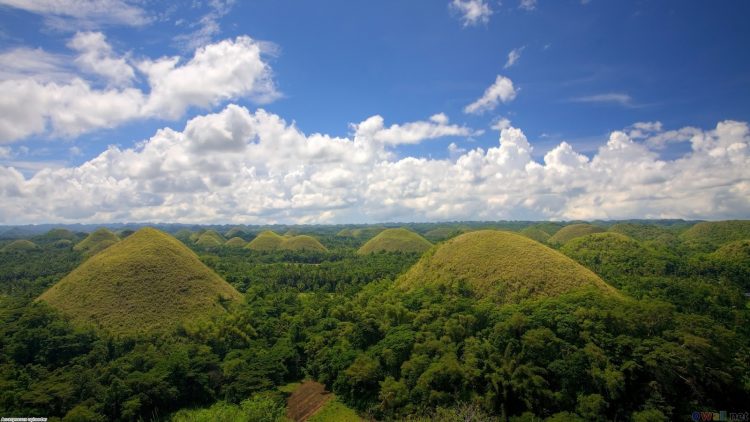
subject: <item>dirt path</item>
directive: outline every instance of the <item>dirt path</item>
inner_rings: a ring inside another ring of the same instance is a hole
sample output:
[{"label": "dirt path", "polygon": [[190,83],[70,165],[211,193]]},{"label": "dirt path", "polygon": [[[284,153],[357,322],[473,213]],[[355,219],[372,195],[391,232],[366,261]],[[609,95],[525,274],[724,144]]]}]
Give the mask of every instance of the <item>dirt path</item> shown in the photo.
[{"label": "dirt path", "polygon": [[312,381],[305,381],[292,393],[287,402],[287,417],[297,422],[303,422],[316,413],[332,396],[330,392],[325,390],[325,385]]}]

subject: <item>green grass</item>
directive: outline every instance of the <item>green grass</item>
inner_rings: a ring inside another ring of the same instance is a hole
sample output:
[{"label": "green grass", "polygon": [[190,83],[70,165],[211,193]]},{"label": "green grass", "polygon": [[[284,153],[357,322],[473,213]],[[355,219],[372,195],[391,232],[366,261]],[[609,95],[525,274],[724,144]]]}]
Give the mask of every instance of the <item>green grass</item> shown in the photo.
[{"label": "green grass", "polygon": [[530,226],[520,231],[520,235],[521,234],[531,239],[541,243],[546,243],[551,236],[546,232],[539,228],[534,226]]},{"label": "green grass", "polygon": [[737,240],[750,239],[750,220],[729,220],[731,221],[709,222],[702,222],[696,224],[681,235],[681,239],[689,245],[707,250],[712,250],[724,244]]},{"label": "green grass", "polygon": [[195,243],[199,246],[203,248],[214,248],[220,246],[224,244],[225,240],[223,236],[217,232],[213,230],[207,230],[199,236]]},{"label": "green grass", "polygon": [[334,396],[306,421],[311,422],[344,422],[363,421],[363,419],[359,417],[355,411],[342,403]]},{"label": "green grass", "polygon": [[35,250],[39,248],[36,244],[28,240],[23,239],[19,239],[14,241],[7,245],[1,250],[4,252],[21,252],[26,251]]},{"label": "green grass", "polygon": [[514,303],[528,298],[554,296],[577,288],[593,286],[616,295],[617,290],[607,284],[591,271],[562,254],[537,242],[515,233],[489,230],[482,230],[464,234],[437,246],[428,252],[406,273],[397,280],[396,286],[406,290],[430,286],[446,286],[454,289],[467,288],[477,297],[489,299],[498,303]]},{"label": "green grass", "polygon": [[182,323],[209,318],[226,312],[224,303],[242,298],[237,291],[202,263],[197,255],[176,239],[160,231],[150,228],[143,228],[123,241],[119,242],[87,260],[68,275],[41,295],[38,300],[45,301],[71,318],[75,323],[91,325],[113,333],[127,335],[142,332],[162,332],[171,330]]},{"label": "green grass", "polygon": [[386,229],[381,232],[362,246],[358,251],[359,254],[368,254],[378,252],[396,252],[421,253],[429,249],[432,245],[430,242],[415,232],[402,228]]},{"label": "green grass", "polygon": [[228,247],[235,248],[242,248],[246,246],[247,242],[243,239],[239,237],[233,237],[226,241],[224,245]]},{"label": "green grass", "polygon": [[557,246],[563,245],[572,239],[596,233],[604,232],[605,230],[599,227],[583,223],[581,224],[575,224],[563,227],[548,239],[549,244]]},{"label": "green grass", "polygon": [[316,239],[307,235],[299,235],[283,239],[278,249],[286,250],[299,251],[304,250],[325,252],[328,249]]},{"label": "green grass", "polygon": [[116,243],[120,240],[113,232],[105,228],[100,228],[91,233],[84,239],[74,246],[74,250],[81,252],[87,256],[91,256],[99,252]]},{"label": "green grass", "polygon": [[261,251],[269,251],[278,249],[284,238],[272,231],[265,231],[258,234],[252,241],[248,243],[245,247],[252,250]]}]

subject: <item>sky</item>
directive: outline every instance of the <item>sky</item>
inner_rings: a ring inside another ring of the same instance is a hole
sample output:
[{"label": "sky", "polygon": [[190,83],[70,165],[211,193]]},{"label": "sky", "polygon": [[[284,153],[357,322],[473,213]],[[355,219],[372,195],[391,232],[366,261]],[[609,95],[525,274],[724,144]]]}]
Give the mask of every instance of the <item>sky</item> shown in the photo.
[{"label": "sky", "polygon": [[750,30],[746,24],[749,1],[470,0],[354,1],[225,0],[166,2],[150,0],[0,0],[0,224],[142,222],[218,223],[369,223],[403,221],[624,219],[634,218],[739,219],[750,218]]}]

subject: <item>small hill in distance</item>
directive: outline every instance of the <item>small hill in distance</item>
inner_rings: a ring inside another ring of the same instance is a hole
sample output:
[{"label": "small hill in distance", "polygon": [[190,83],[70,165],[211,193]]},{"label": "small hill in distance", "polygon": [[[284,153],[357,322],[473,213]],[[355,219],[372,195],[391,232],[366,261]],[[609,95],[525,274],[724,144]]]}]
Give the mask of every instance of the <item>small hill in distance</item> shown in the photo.
[{"label": "small hill in distance", "polygon": [[269,251],[278,249],[280,245],[283,241],[283,237],[272,231],[268,230],[260,233],[250,242],[245,247],[252,250],[261,251]]},{"label": "small hill in distance", "polygon": [[185,322],[205,319],[224,313],[228,303],[241,298],[241,294],[202,263],[197,255],[176,239],[160,231],[150,228],[142,228],[126,239],[113,245],[89,259],[41,295],[38,300],[46,302],[66,315],[75,323],[94,326],[112,333],[125,335],[168,331]]},{"label": "small hill in distance", "polygon": [[520,302],[525,299],[558,295],[575,289],[593,287],[607,293],[618,294],[616,289],[607,284],[594,273],[559,252],[516,233],[487,230],[482,230],[464,234],[449,240],[428,252],[408,271],[397,280],[395,287],[408,290],[431,286],[436,287],[445,286],[453,289],[468,288],[476,297],[488,299],[500,304]]},{"label": "small hill in distance", "polygon": [[223,236],[217,232],[213,230],[207,230],[200,235],[197,239],[195,243],[198,246],[204,248],[215,248],[220,246],[224,244],[225,240]]},{"label": "small hill in distance", "polygon": [[249,233],[241,227],[233,227],[224,234],[224,238],[230,239],[236,237],[242,238],[243,240],[248,237]]},{"label": "small hill in distance", "polygon": [[340,230],[336,235],[340,237],[350,237],[358,239],[369,239],[386,229],[384,227],[376,226],[371,227],[353,228]]},{"label": "small hill in distance", "polygon": [[463,227],[448,226],[444,227],[439,227],[428,231],[423,235],[426,239],[432,242],[437,242],[449,239],[464,233],[470,231],[470,229]]},{"label": "small hill in distance", "polygon": [[520,231],[520,234],[531,239],[541,243],[547,243],[547,242],[551,236],[550,234],[535,226],[530,226]]},{"label": "small hill in distance", "polygon": [[575,238],[584,236],[595,233],[600,233],[605,231],[603,228],[585,223],[574,224],[563,227],[548,239],[548,243],[555,246],[560,246]]},{"label": "small hill in distance", "polygon": [[38,236],[39,240],[51,241],[64,240],[75,241],[77,238],[76,234],[69,230],[62,228],[53,229],[42,235]]},{"label": "small hill in distance", "polygon": [[96,254],[117,243],[120,239],[111,231],[105,228],[99,228],[90,234],[80,242],[74,246],[74,250],[81,252],[86,256],[91,256]]},{"label": "small hill in distance", "polygon": [[391,229],[387,229],[381,232],[362,246],[357,253],[362,254],[367,254],[379,252],[394,252],[417,253],[422,253],[431,248],[432,244],[427,240],[418,234],[405,228],[395,228]]},{"label": "small hill in distance", "polygon": [[311,251],[326,252],[327,248],[316,239],[307,235],[299,235],[285,238],[280,245],[280,249],[285,250],[300,251],[304,250]]},{"label": "small hill in distance", "polygon": [[750,220],[728,220],[730,221],[708,222],[701,222],[696,224],[681,234],[681,240],[689,246],[707,251],[714,250],[720,246],[730,242],[739,240],[750,239]]},{"label": "small hill in distance", "polygon": [[39,249],[39,246],[35,244],[35,243],[25,239],[20,239],[14,241],[2,248],[2,252],[8,253],[15,252],[22,252],[34,250]]},{"label": "small hill in distance", "polygon": [[224,243],[224,246],[232,248],[242,248],[246,246],[247,242],[243,239],[239,237],[232,237]]},{"label": "small hill in distance", "polygon": [[290,236],[281,236],[272,231],[265,231],[257,235],[256,238],[247,244],[246,248],[258,251],[286,250],[295,251],[300,251],[304,250],[311,251],[326,252],[327,248],[316,239],[311,236],[306,235]]}]

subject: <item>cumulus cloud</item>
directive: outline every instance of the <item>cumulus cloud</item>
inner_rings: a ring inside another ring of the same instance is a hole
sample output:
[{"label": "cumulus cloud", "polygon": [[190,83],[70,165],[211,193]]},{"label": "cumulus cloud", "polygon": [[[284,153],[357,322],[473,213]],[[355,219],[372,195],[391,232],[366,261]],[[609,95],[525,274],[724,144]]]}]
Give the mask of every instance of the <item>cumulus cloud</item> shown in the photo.
[{"label": "cumulus cloud", "polygon": [[486,89],[483,95],[478,99],[464,108],[464,113],[478,114],[495,109],[499,103],[506,103],[515,99],[517,92],[511,80],[505,76],[498,75],[494,83]]},{"label": "cumulus cloud", "polygon": [[[0,75],[6,76],[0,82],[0,143],[15,141],[36,134],[50,133],[56,136],[71,137],[96,129],[113,127],[133,119],[152,118],[178,119],[191,107],[208,108],[225,101],[240,98],[249,98],[259,103],[271,101],[279,95],[274,86],[271,67],[264,60],[264,44],[244,36],[207,45],[198,49],[190,60],[185,62],[179,57],[164,57],[156,59],[131,60],[115,55],[103,34],[94,32],[77,33],[68,44],[78,55],[74,62],[87,72],[107,82],[106,88],[97,88],[95,83],[58,66],[58,57],[39,50],[12,50],[0,55]],[[24,62],[32,65],[25,71],[11,61],[19,57],[24,58]],[[137,77],[144,78],[149,89],[145,91],[133,84]]]},{"label": "cumulus cloud", "polygon": [[508,57],[506,62],[504,66],[506,69],[511,67],[517,63],[521,56],[521,54],[525,48],[525,46],[522,47],[513,49],[508,53]]},{"label": "cumulus cloud", "polygon": [[83,70],[103,77],[111,84],[117,86],[125,86],[130,85],[135,76],[134,69],[121,57],[114,57],[112,48],[106,40],[105,36],[100,32],[82,32],[75,35],[68,44],[70,48],[79,52],[79,56],[75,59],[75,63]]},{"label": "cumulus cloud", "polygon": [[464,150],[455,143],[449,147],[450,158],[445,160],[411,157],[398,158],[392,151],[393,145],[414,142],[413,130],[423,137],[446,136],[434,128],[450,126],[444,114],[423,121],[387,126],[376,116],[355,125],[351,136],[342,138],[321,134],[306,134],[273,113],[229,105],[223,111],[190,119],[183,130],[163,129],[133,148],[112,147],[77,167],[41,170],[28,178],[12,167],[0,166],[0,222],[147,221],[270,223],[279,222],[306,223],[318,222],[525,219],[665,218],[741,218],[750,214],[750,128],[746,122],[722,121],[712,130],[701,130],[690,138],[691,151],[673,160],[663,160],[648,144],[631,138],[626,131],[614,131],[591,158],[577,152],[565,141],[545,154],[542,163],[532,159],[533,147],[521,130],[508,125],[502,128],[497,146]]},{"label": "cumulus cloud", "polygon": [[117,0],[0,0],[0,5],[21,9],[44,17],[48,26],[52,26],[58,29],[71,30],[78,28],[94,28],[109,25],[141,26],[149,23],[151,19],[144,10],[130,1]]},{"label": "cumulus cloud", "polygon": [[201,17],[198,21],[190,25],[194,28],[191,32],[184,34],[180,34],[173,39],[186,50],[193,50],[211,42],[221,31],[220,19],[230,12],[236,0],[211,0],[207,3],[209,11]]},{"label": "cumulus cloud", "polygon": [[441,113],[430,117],[429,121],[410,122],[403,125],[394,124],[388,128],[384,127],[384,120],[380,115],[373,116],[362,122],[351,127],[355,130],[355,137],[359,139],[365,139],[393,146],[401,144],[416,144],[426,139],[431,139],[448,136],[471,136],[474,132],[467,127],[455,125],[449,125],[449,119],[445,114]]},{"label": "cumulus cloud", "polygon": [[481,23],[485,24],[489,22],[489,19],[493,12],[485,0],[452,0],[450,4],[451,8],[460,14],[460,18],[464,27],[477,25]]}]

